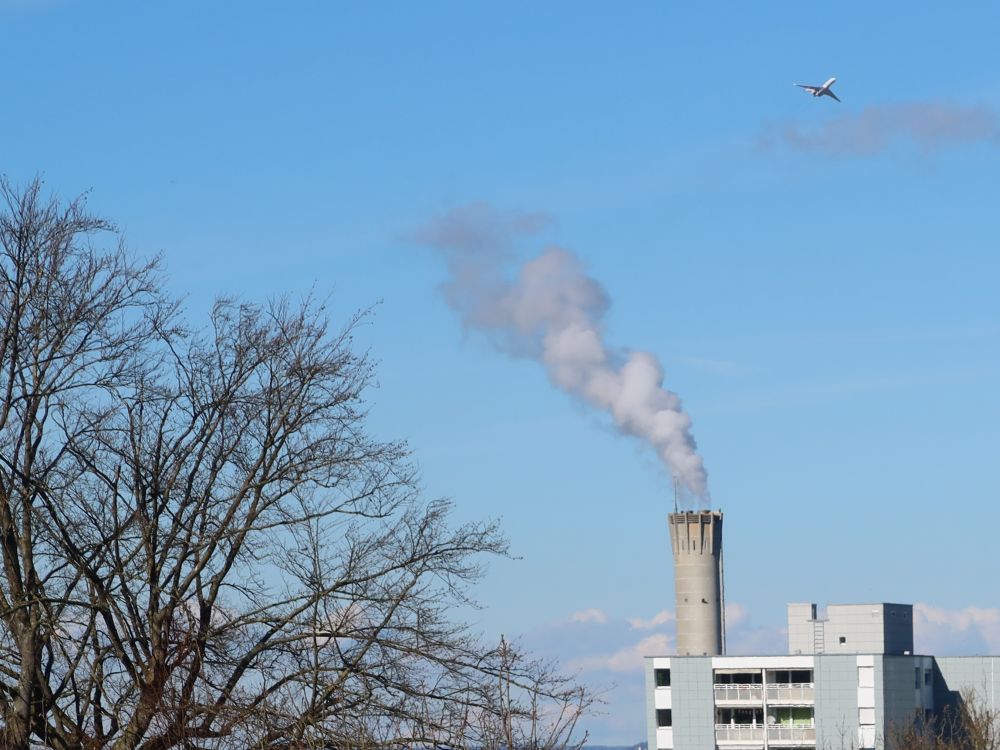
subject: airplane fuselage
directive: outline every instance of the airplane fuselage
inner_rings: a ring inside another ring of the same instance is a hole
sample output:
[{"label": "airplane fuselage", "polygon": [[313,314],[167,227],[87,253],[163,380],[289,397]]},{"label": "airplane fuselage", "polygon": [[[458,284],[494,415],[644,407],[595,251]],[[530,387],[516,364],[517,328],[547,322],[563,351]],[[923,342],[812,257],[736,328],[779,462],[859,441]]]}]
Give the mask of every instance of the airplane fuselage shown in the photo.
[{"label": "airplane fuselage", "polygon": [[817,88],[812,91],[813,96],[821,96],[827,93],[832,85],[836,81],[836,77],[831,77],[820,87]]},{"label": "airplane fuselage", "polygon": [[837,81],[836,77],[830,77],[825,83],[820,86],[811,86],[803,84],[794,84],[803,89],[814,97],[828,96],[838,101],[840,101],[838,97],[832,92],[831,87]]}]

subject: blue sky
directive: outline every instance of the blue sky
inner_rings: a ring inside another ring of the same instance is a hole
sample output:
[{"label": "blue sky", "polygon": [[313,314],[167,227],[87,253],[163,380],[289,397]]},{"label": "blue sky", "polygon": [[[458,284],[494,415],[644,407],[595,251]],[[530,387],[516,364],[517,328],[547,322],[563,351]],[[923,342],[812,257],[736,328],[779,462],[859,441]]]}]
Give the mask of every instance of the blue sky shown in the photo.
[{"label": "blue sky", "polygon": [[[135,3],[0,0],[0,39],[6,58],[0,170],[19,182],[41,173],[65,197],[90,189],[92,208],[117,221],[138,253],[164,252],[174,288],[199,316],[218,292],[258,298],[312,288],[331,293],[334,316],[376,305],[361,338],[381,365],[370,418],[377,433],[410,441],[428,495],[454,497],[460,518],[501,517],[519,560],[494,563],[479,595],[486,608],[473,616],[483,632],[515,634],[582,670],[583,678],[614,683],[607,716],[591,724],[595,741],[630,743],[643,737],[639,651],[670,647],[673,594],[665,518],[671,504],[670,480],[648,446],[618,433],[610,419],[553,387],[538,362],[508,357],[478,331],[466,329],[442,296],[446,264],[411,239],[418,228],[458,207],[481,204],[497,212],[546,214],[545,228],[514,243],[520,261],[554,244],[571,252],[611,299],[603,330],[611,347],[654,353],[691,418],[715,505],[726,512],[727,593],[736,607],[731,644],[779,650],[786,601],[922,601],[926,649],[1000,648],[1000,585],[987,573],[1000,492],[996,453],[1000,440],[1000,267],[995,216],[1000,162],[1000,86],[995,45],[1000,9],[988,2],[964,3],[960,12],[937,3],[812,5],[799,3],[373,3]],[[791,82],[820,83],[833,74],[843,103],[806,97]]]}]

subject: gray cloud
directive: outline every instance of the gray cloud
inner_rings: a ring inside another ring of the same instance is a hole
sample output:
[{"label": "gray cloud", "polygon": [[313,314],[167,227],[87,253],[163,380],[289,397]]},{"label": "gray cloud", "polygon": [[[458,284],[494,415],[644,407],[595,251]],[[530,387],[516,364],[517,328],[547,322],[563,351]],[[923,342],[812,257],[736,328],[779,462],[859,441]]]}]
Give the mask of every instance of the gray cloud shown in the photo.
[{"label": "gray cloud", "polygon": [[964,144],[985,143],[1000,146],[1000,118],[994,110],[984,106],[969,106],[946,102],[904,102],[869,106],[859,112],[839,115],[816,127],[810,127],[791,122],[767,125],[758,140],[763,149],[781,146],[801,151],[860,156],[872,155],[882,152],[899,142],[909,142],[925,154]]},{"label": "gray cloud", "polygon": [[708,501],[707,474],[692,434],[690,416],[683,410],[678,396],[663,387],[663,367],[652,353],[632,350],[622,353],[605,342],[603,319],[611,303],[604,286],[586,273],[579,258],[565,249],[551,246],[519,266],[511,251],[515,238],[538,231],[547,222],[543,214],[501,213],[482,203],[451,210],[418,230],[412,239],[437,250],[446,261],[449,275],[442,289],[450,306],[459,314],[466,327],[484,332],[500,349],[515,356],[532,358],[542,364],[554,386],[609,414],[620,431],[649,443],[678,483],[700,501]]}]

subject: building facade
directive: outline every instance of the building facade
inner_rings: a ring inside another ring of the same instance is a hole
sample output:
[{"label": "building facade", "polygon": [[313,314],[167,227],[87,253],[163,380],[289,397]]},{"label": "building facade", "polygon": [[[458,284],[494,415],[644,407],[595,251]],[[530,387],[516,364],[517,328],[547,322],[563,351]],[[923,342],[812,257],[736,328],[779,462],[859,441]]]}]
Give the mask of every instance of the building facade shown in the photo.
[{"label": "building facade", "polygon": [[652,656],[645,659],[649,750],[759,750],[763,748],[808,748],[812,750],[852,750],[858,748],[882,748],[892,728],[936,715],[967,691],[975,691],[986,706],[997,709],[994,681],[1000,679],[1000,657],[936,657],[913,654],[912,606],[883,603],[856,605],[831,605],[822,618],[813,604],[789,604],[788,611],[789,654],[774,656]]}]

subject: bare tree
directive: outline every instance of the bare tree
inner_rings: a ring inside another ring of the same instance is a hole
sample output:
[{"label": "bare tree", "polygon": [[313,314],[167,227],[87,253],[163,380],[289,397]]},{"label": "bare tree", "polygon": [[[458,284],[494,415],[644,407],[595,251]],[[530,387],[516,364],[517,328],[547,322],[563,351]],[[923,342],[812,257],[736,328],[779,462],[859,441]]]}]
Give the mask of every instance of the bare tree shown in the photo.
[{"label": "bare tree", "polygon": [[920,716],[915,717],[915,721],[907,725],[892,727],[888,735],[887,750],[1000,750],[1000,713],[989,704],[977,690],[965,690],[954,705],[947,706],[934,717],[927,718]]},{"label": "bare tree", "polygon": [[[545,665],[507,647],[488,648],[453,615],[481,574],[481,555],[506,555],[508,545],[493,522],[451,526],[448,502],[422,499],[403,444],[376,440],[367,433],[364,395],[374,376],[371,362],[350,345],[361,314],[336,331],[329,327],[323,307],[311,299],[257,305],[230,300],[217,301],[206,330],[188,329],[162,289],[158,262],[136,263],[119,243],[108,252],[94,244],[114,227],[89,215],[80,199],[65,205],[43,199],[37,180],[24,190],[0,184],[0,304],[4,326],[0,339],[0,622],[0,701],[3,746],[164,750],[171,748],[341,748],[397,745],[482,746],[497,722],[508,728],[501,746],[553,748],[573,734],[577,715],[591,705],[591,696]],[[562,711],[545,739],[538,736],[544,709]],[[532,731],[514,735],[513,724],[527,718]],[[510,687],[529,700],[512,703]]]},{"label": "bare tree", "polygon": [[576,732],[579,719],[593,708],[599,697],[558,672],[554,663],[535,661],[531,669],[525,670],[524,665],[529,657],[501,636],[500,650],[501,668],[498,693],[501,705],[491,731],[484,732],[479,744],[485,750],[505,748],[524,748],[532,750],[579,750],[586,742],[588,734]]}]

